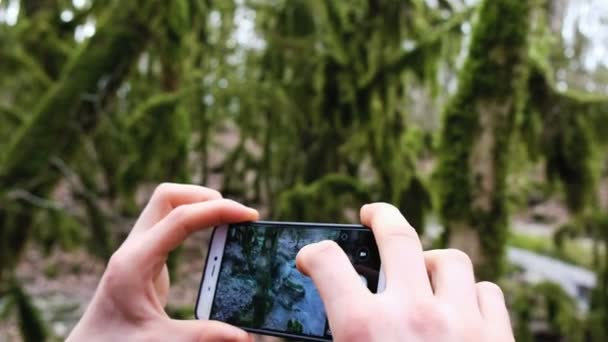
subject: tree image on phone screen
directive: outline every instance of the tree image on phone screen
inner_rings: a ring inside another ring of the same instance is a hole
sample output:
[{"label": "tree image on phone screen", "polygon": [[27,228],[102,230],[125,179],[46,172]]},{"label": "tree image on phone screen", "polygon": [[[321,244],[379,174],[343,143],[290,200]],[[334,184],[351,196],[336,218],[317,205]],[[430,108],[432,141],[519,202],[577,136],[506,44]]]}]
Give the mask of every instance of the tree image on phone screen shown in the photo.
[{"label": "tree image on phone screen", "polygon": [[248,329],[321,339],[330,339],[331,337],[322,301],[311,279],[299,272],[295,264],[296,255],[301,248],[308,244],[324,240],[334,240],[342,247],[361,276],[362,281],[375,293],[378,283],[380,262],[371,231],[364,229],[333,229],[305,226],[262,225],[250,223],[229,226],[214,299],[211,308],[210,319],[219,320]]}]

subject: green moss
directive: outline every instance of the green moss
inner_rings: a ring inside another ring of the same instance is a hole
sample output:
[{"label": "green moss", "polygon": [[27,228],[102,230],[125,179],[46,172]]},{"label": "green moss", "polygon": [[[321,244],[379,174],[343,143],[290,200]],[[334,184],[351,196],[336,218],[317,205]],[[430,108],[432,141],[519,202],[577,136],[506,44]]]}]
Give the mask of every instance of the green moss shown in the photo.
[{"label": "green moss", "polygon": [[287,323],[287,332],[289,332],[297,334],[301,334],[303,331],[303,325],[298,320],[294,319],[293,320],[289,319]]},{"label": "green moss", "polygon": [[540,254],[552,257],[563,261],[569,263],[583,267],[592,268],[593,264],[593,259],[592,250],[579,242],[572,240],[563,241],[561,246],[556,245],[553,239],[546,237],[541,237],[533,236],[517,233],[509,233],[507,240],[507,245],[528,250]]},{"label": "green moss", "polygon": [[190,305],[176,306],[172,306],[170,305],[166,307],[166,311],[169,316],[173,319],[186,320],[190,319],[194,319],[194,311],[192,306]]},{"label": "green moss", "polygon": [[341,222],[345,221],[344,213],[347,208],[358,209],[363,204],[369,202],[369,196],[368,189],[364,186],[356,179],[340,174],[329,174],[315,182],[307,185],[299,185],[281,194],[278,201],[276,211],[274,215],[277,219],[294,221],[301,220],[309,220],[325,222]]},{"label": "green moss", "polygon": [[31,204],[15,201],[6,197],[11,190],[18,189],[27,191],[38,197],[44,198],[62,175],[53,169],[51,160],[58,157],[69,161],[80,146],[78,142],[82,134],[90,133],[97,125],[101,118],[102,111],[91,103],[83,100],[86,94],[97,94],[101,104],[111,94],[126,75],[150,37],[150,26],[154,26],[154,18],[160,7],[157,3],[144,5],[138,4],[127,6],[118,2],[113,2],[113,6],[100,18],[96,33],[88,42],[81,45],[64,68],[59,79],[40,100],[38,105],[28,119],[13,136],[10,143],[0,153],[0,184],[10,185],[0,192],[0,224],[3,238],[10,242],[9,250],[0,254],[0,277],[2,277],[4,268],[13,265],[29,237],[31,220]]},{"label": "green moss", "polygon": [[[191,129],[189,121],[189,114],[180,103],[185,94],[184,92],[177,92],[158,95],[154,96],[137,108],[131,117],[124,124],[128,134],[126,138],[127,142],[123,148],[132,149],[126,153],[131,158],[118,164],[124,170],[122,174],[117,175],[122,181],[121,188],[128,193],[132,192],[137,184],[143,181],[158,182],[169,180],[175,182],[186,182],[189,178],[187,163],[187,156],[189,149],[189,142]],[[113,146],[119,148],[123,146]]]},{"label": "green moss", "polygon": [[[548,338],[552,340],[583,341],[583,336],[585,329],[585,324],[579,317],[578,310],[575,301],[566,294],[559,284],[548,282],[538,283],[540,284],[519,286],[511,307],[513,313],[515,326],[515,334],[518,341],[535,341],[534,333],[549,334]],[[536,322],[544,322],[548,326],[542,331],[533,331],[531,325]]]},{"label": "green moss", "polygon": [[12,291],[12,295],[14,299],[18,315],[19,329],[25,342],[33,342],[44,341],[48,335],[47,327],[39,311],[34,305],[31,298],[18,283],[14,283]]},{"label": "green moss", "polygon": [[554,182],[559,181],[563,186],[568,206],[573,212],[580,212],[585,208],[593,204],[595,200],[595,190],[597,182],[597,176],[592,164],[594,160],[596,142],[601,134],[594,131],[598,126],[602,127],[601,113],[608,102],[608,100],[588,99],[567,93],[560,93],[554,89],[545,69],[539,63],[535,63],[529,79],[530,101],[528,108],[530,116],[539,118],[540,123],[535,129],[531,128],[528,135],[533,137],[532,144],[540,146],[539,150],[546,160],[546,171],[548,179]]},{"label": "green moss", "polygon": [[[526,1],[510,0],[484,1],[480,6],[474,28],[468,57],[459,75],[459,88],[456,94],[448,103],[445,110],[439,152],[439,165],[436,174],[438,195],[440,203],[440,215],[446,227],[446,241],[457,223],[478,232],[483,256],[483,264],[478,265],[481,278],[496,278],[499,274],[507,228],[507,204],[505,187],[509,148],[516,117],[522,103],[519,89],[526,77],[525,54],[527,50],[527,38],[529,27],[530,4]],[[481,144],[480,138],[484,133],[492,135],[493,142],[490,160],[481,161],[490,165],[493,187],[488,206],[474,208],[473,203],[478,195],[481,175],[472,174],[471,163],[472,154],[477,144]],[[482,115],[488,115],[492,122],[491,128],[481,126]]]}]

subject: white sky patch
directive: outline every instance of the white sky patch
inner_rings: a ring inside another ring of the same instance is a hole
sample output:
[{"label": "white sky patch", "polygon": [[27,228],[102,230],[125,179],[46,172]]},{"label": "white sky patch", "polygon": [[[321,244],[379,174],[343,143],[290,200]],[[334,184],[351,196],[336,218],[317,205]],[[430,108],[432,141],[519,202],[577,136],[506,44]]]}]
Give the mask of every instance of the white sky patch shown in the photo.
[{"label": "white sky patch", "polygon": [[137,68],[138,70],[141,74],[145,74],[149,70],[150,64],[150,58],[149,54],[146,52],[139,57],[137,64]]},{"label": "white sky patch", "polygon": [[246,7],[242,4],[238,4],[236,11],[235,9],[234,19],[236,27],[232,39],[239,45],[247,49],[262,50],[266,47],[266,41],[259,36],[255,30],[255,11],[250,8]]},{"label": "white sky patch", "polygon": [[91,1],[89,0],[72,0],[72,2],[73,6],[77,9],[83,9],[88,7],[91,5]]},{"label": "white sky patch", "polygon": [[60,19],[64,22],[69,22],[73,20],[74,19],[74,15],[73,11],[69,10],[63,10],[60,15]]},{"label": "white sky patch", "polygon": [[91,37],[95,34],[96,30],[96,23],[94,19],[90,18],[88,18],[86,22],[82,25],[77,26],[74,35],[75,40],[78,42],[82,42],[86,39],[90,38]]},{"label": "white sky patch", "polygon": [[600,67],[608,67],[608,0],[570,0],[568,4],[561,33],[566,47],[566,56],[574,54],[567,52],[573,51],[577,41],[577,34],[579,32],[589,40],[582,55],[582,65],[585,70],[589,71],[593,71]]},{"label": "white sky patch", "polygon": [[[16,25],[19,15],[20,8],[20,4],[18,0],[9,0],[6,7],[2,6],[0,8],[0,23],[4,23],[10,26]],[[3,2],[0,0],[0,6]]]},{"label": "white sky patch", "polygon": [[402,45],[402,49],[407,52],[409,52],[415,49],[416,47],[416,42],[412,40],[408,39],[407,39],[403,41]]},{"label": "white sky patch", "polygon": [[438,0],[425,0],[426,5],[432,8],[437,8],[439,7],[439,3]]},{"label": "white sky patch", "polygon": [[469,7],[476,5],[479,1],[480,0],[464,0],[465,5]]},{"label": "white sky patch", "polygon": [[461,25],[461,32],[462,30],[463,34],[468,35],[470,34],[472,30],[472,26],[470,22],[466,21]]},{"label": "white sky patch", "polygon": [[216,10],[212,10],[209,14],[209,25],[215,28],[219,28],[221,25],[222,21],[220,12]]}]

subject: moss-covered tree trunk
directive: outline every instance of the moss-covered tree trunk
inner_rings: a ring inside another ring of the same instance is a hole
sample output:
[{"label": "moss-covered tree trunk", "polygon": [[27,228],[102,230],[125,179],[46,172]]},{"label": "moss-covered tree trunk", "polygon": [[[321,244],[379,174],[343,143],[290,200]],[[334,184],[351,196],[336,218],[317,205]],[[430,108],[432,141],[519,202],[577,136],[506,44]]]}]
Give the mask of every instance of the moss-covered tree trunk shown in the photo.
[{"label": "moss-covered tree trunk", "polygon": [[[165,3],[128,4],[116,1],[100,20],[95,36],[81,46],[64,69],[59,79],[43,96],[27,122],[16,132],[7,148],[0,157],[0,234],[0,280],[7,275],[16,263],[28,239],[35,208],[22,198],[45,198],[62,175],[58,172],[51,172],[54,158],[69,159],[78,148],[81,135],[91,131],[96,127],[103,111],[99,110],[99,104],[114,94],[116,88],[126,76],[152,34],[156,22],[155,18],[164,13]],[[98,101],[94,104],[85,100],[89,94],[97,94]]]},{"label": "moss-covered tree trunk", "polygon": [[459,89],[447,106],[444,118],[439,155],[438,179],[441,208],[440,214],[446,228],[445,241],[448,246],[461,249],[469,254],[477,268],[481,278],[494,279],[499,275],[508,223],[505,193],[509,147],[517,113],[521,107],[522,100],[520,94],[521,88],[525,85],[526,69],[527,36],[529,31],[531,5],[527,1],[513,0],[486,0],[480,6],[477,20],[475,24],[468,57],[459,75]]}]

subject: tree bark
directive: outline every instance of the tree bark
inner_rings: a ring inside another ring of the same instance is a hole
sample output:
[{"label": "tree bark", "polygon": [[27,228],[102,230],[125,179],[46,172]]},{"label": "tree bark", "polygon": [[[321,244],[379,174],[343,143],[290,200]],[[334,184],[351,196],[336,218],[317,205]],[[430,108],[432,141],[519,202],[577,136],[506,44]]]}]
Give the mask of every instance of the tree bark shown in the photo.
[{"label": "tree bark", "polygon": [[526,56],[531,6],[527,1],[513,0],[486,0],[480,6],[478,20],[475,25],[468,57],[459,76],[459,89],[447,106],[444,118],[439,156],[438,180],[441,206],[440,214],[446,228],[444,239],[448,246],[460,249],[469,254],[481,278],[494,279],[499,276],[508,222],[505,185],[510,141],[517,113],[522,108],[521,88],[525,85],[527,65]]}]

